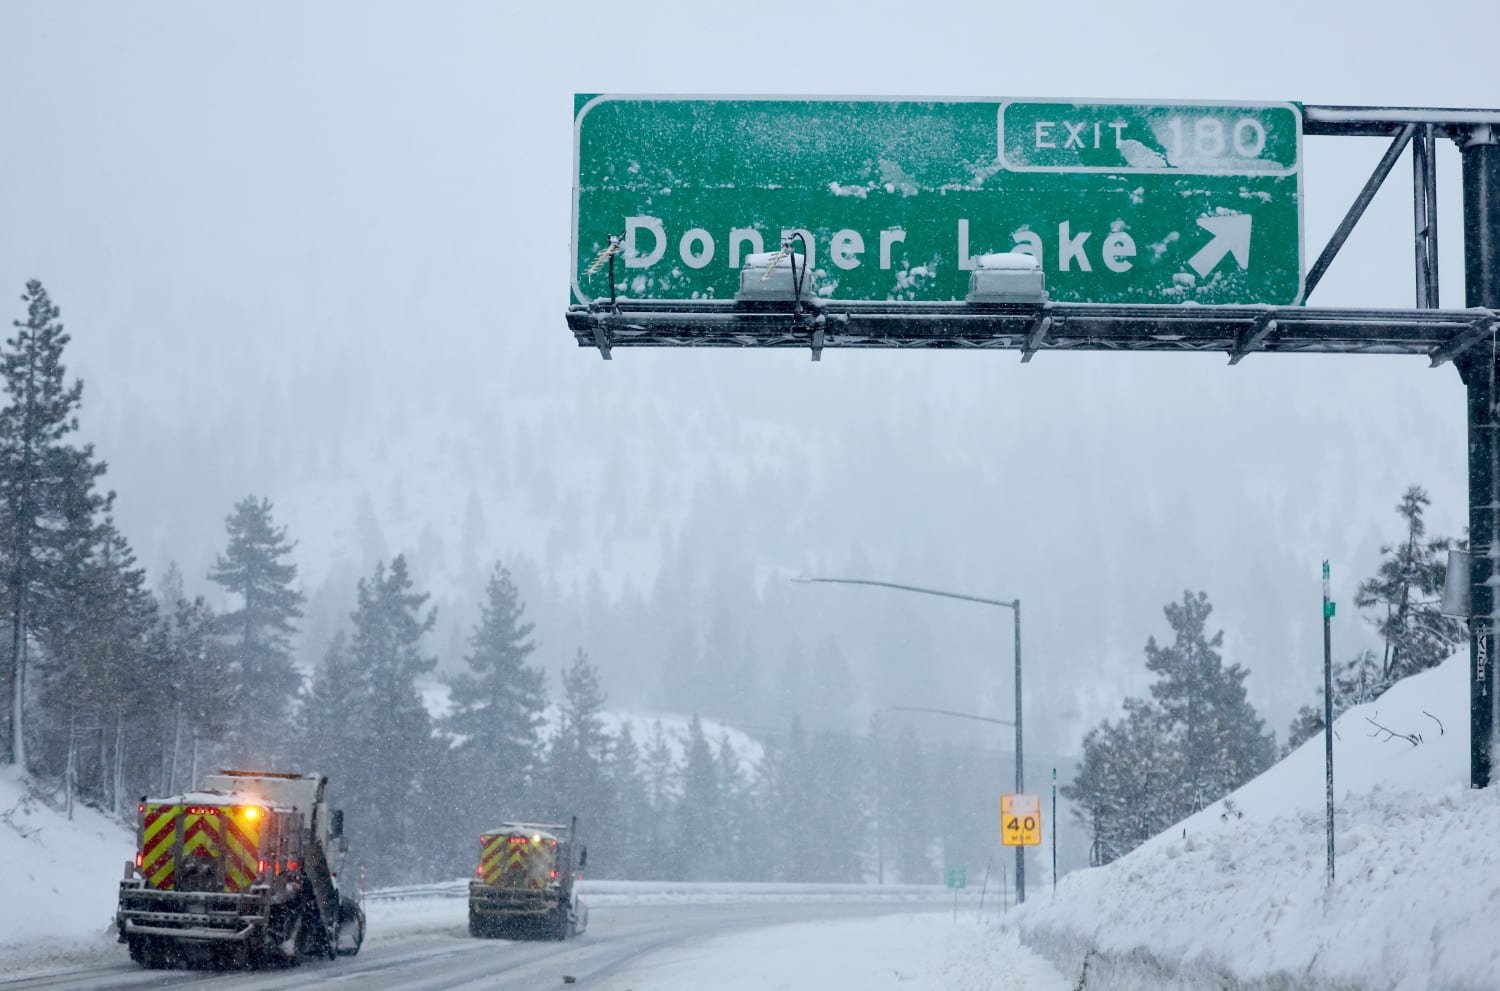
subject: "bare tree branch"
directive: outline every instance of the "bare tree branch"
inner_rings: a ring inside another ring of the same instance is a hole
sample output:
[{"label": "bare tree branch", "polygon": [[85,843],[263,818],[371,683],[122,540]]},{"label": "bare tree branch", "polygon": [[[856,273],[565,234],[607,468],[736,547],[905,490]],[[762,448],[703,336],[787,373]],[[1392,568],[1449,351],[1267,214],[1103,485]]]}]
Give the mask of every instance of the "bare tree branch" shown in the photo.
[{"label": "bare tree branch", "polygon": [[[1367,716],[1366,721],[1376,728],[1376,732],[1369,735],[1373,738],[1383,734],[1387,735],[1380,742],[1388,742],[1393,739],[1401,739],[1415,747],[1422,742],[1421,734],[1407,734],[1399,733],[1377,722],[1375,718]],[[1378,716],[1378,711],[1374,714]]]}]

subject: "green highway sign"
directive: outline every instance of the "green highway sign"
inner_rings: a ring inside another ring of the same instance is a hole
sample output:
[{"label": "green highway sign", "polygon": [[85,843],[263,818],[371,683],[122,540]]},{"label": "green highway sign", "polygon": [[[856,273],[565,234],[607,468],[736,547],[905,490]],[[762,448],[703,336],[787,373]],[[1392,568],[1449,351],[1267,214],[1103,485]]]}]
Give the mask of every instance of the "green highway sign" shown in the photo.
[{"label": "green highway sign", "polygon": [[966,887],[966,866],[961,865],[957,866],[949,866],[946,870],[946,887],[954,889],[962,889]]},{"label": "green highway sign", "polygon": [[1296,304],[1302,296],[1301,112],[1290,103],[1141,103],[1059,100],[946,100],[634,97],[576,97],[572,285],[575,303],[610,296],[609,265],[594,263],[618,236],[613,288],[620,297],[643,300],[733,299],[748,255],[776,251],[793,231],[802,234],[816,295],[842,300],[947,301],[964,299],[978,257],[1016,250],[1038,258],[1050,299],[1105,303]]}]

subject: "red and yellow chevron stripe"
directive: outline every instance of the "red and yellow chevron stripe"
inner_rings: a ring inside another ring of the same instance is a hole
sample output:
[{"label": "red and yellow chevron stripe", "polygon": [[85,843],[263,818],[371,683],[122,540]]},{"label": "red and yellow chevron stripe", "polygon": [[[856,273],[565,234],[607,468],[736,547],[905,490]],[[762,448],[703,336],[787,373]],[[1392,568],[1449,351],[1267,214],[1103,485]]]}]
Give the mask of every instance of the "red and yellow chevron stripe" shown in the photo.
[{"label": "red and yellow chevron stripe", "polygon": [[195,807],[187,809],[184,817],[182,849],[182,857],[198,856],[213,857],[218,856],[222,840],[222,829],[220,812],[217,808],[202,809]]},{"label": "red and yellow chevron stripe", "polygon": [[266,810],[256,806],[222,807],[149,803],[143,809],[140,866],[148,887],[164,890],[176,889],[179,858],[197,857],[221,861],[224,890],[232,893],[247,890],[258,877],[262,828],[268,816]]},{"label": "red and yellow chevron stripe", "polygon": [[483,883],[489,885],[498,884],[505,861],[505,851],[508,844],[508,836],[504,834],[489,836],[480,836],[481,852],[479,870],[480,877]]},{"label": "red and yellow chevron stripe", "polygon": [[224,842],[223,846],[225,890],[229,892],[239,892],[248,889],[254,882],[258,873],[259,843],[264,811],[254,806],[238,807],[224,817]]},{"label": "red and yellow chevron stripe", "polygon": [[148,804],[144,811],[141,847],[141,871],[148,887],[165,890],[174,889],[176,861],[174,854],[176,829],[182,808],[178,805]]}]

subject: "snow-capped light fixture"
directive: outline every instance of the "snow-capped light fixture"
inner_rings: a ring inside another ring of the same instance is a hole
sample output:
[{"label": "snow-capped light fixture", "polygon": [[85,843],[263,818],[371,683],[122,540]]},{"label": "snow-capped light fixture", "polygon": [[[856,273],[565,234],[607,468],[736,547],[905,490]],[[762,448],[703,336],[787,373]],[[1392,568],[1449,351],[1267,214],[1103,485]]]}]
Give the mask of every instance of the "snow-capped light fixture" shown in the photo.
[{"label": "snow-capped light fixture", "polygon": [[735,300],[742,302],[763,302],[801,300],[806,301],[812,299],[812,280],[806,270],[806,256],[784,249],[778,252],[755,253],[748,255],[741,269],[739,289]]},{"label": "snow-capped light fixture", "polygon": [[971,271],[969,291],[965,301],[972,303],[1009,304],[1039,303],[1047,301],[1044,279],[1038,260],[1032,255],[1019,252],[984,254],[975,259],[975,268]]}]

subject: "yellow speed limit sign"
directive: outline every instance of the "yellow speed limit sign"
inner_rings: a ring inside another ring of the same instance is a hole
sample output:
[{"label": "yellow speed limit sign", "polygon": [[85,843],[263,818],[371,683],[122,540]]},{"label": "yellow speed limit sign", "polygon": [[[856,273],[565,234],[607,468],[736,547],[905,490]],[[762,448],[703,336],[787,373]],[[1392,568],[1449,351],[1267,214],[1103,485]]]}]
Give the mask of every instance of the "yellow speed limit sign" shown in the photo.
[{"label": "yellow speed limit sign", "polygon": [[1003,794],[1001,798],[1001,840],[1003,846],[1032,846],[1041,844],[1041,810],[1039,796],[1026,794]]}]

